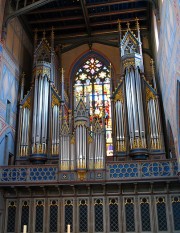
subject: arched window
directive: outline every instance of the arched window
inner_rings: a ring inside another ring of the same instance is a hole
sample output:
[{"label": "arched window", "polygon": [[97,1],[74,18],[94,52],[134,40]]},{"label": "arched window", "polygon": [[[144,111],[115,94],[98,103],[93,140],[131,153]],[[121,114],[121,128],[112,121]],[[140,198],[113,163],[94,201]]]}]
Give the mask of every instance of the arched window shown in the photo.
[{"label": "arched window", "polygon": [[106,150],[108,156],[112,155],[113,150],[112,145],[112,134],[111,111],[111,104],[110,100],[111,90],[111,83],[110,78],[111,75],[110,68],[98,59],[98,58],[91,56],[93,57],[88,58],[77,71],[75,75],[74,94],[77,100],[83,98],[85,102],[89,101],[90,113],[90,124],[95,120],[99,120],[100,124],[103,125],[103,115],[104,117],[104,123],[106,131]]}]

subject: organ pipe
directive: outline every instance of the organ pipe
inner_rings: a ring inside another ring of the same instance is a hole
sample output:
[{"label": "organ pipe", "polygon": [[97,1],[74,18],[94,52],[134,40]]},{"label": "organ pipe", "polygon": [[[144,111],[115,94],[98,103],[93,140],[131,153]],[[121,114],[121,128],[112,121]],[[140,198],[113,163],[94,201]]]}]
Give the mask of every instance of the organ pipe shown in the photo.
[{"label": "organ pipe", "polygon": [[19,147],[20,156],[27,156],[28,154],[29,138],[29,126],[30,114],[30,110],[26,107],[21,110],[20,119],[20,148]]}]

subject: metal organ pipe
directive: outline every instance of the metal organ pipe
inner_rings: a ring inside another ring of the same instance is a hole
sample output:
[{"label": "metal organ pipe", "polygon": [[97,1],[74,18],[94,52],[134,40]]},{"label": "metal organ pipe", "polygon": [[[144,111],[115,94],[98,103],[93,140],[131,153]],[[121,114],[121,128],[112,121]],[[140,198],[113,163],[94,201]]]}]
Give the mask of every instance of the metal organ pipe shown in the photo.
[{"label": "metal organ pipe", "polygon": [[150,131],[151,135],[151,138],[153,138],[153,128],[152,119],[151,108],[150,103],[151,99],[148,103],[148,107],[149,117],[150,125],[150,129],[151,133]]},{"label": "metal organ pipe", "polygon": [[36,120],[37,116],[37,106],[38,90],[38,78],[39,77],[35,78],[35,82],[34,93],[34,99],[33,114],[33,123],[32,134],[33,144],[35,144],[36,140],[36,129],[37,121],[36,123],[37,118]]},{"label": "metal organ pipe", "polygon": [[86,128],[84,125],[84,135],[85,139],[84,144],[84,169],[86,167],[86,163],[87,153],[87,137]]},{"label": "metal organ pipe", "polygon": [[136,91],[137,97],[138,113],[139,126],[140,136],[142,140],[143,145],[144,147],[146,146],[145,135],[145,129],[144,116],[143,105],[142,98],[141,81],[140,74],[138,69],[137,67],[135,72],[136,78],[136,83],[137,93]]},{"label": "metal organ pipe", "polygon": [[134,137],[134,129],[133,114],[132,98],[132,97],[130,82],[130,73],[127,68],[126,78],[125,76],[126,84],[126,88],[127,102],[128,118],[129,130],[130,140],[130,144],[132,148]]},{"label": "metal organ pipe", "polygon": [[154,98],[152,102],[153,104],[153,111],[154,115],[155,129],[155,137],[158,138],[158,131],[157,120],[156,109],[155,105],[155,101]]},{"label": "metal organ pipe", "polygon": [[44,116],[44,127],[43,126],[42,124],[42,129],[44,128],[43,138],[44,136],[45,142],[47,138],[47,132],[48,116],[48,106],[49,90],[49,83],[47,79],[47,76],[44,81],[45,90],[43,94],[43,99],[45,100],[44,105],[44,112],[43,110]]},{"label": "metal organ pipe", "polygon": [[[131,68],[130,76],[131,80],[130,80],[131,85],[132,101],[133,113],[134,129],[135,131],[133,132],[137,133],[138,131],[138,137],[139,135],[138,119],[137,112],[137,107],[136,92],[135,81],[134,70],[135,69]],[[137,136],[136,133],[135,136]]]},{"label": "metal organ pipe", "polygon": [[[139,130],[140,134],[141,134],[143,130],[142,127],[142,119],[143,121],[142,116],[141,99],[140,90],[141,84],[139,75],[138,68],[136,68],[135,72],[135,76],[136,90],[137,102],[137,106],[138,112],[137,110],[138,116]],[[142,135],[141,136],[142,138]]]},{"label": "metal organ pipe", "polygon": [[160,145],[161,147],[161,144],[163,141],[161,129],[160,114],[159,107],[159,103],[157,98],[155,102],[156,106],[157,120],[157,126],[159,135]]},{"label": "metal organ pipe", "polygon": [[119,142],[120,135],[119,130],[119,111],[118,110],[119,102],[118,100],[115,104],[115,109],[116,115],[115,113],[116,119],[116,138]]},{"label": "metal organ pipe", "polygon": [[41,125],[42,117],[41,119],[42,113],[42,96],[43,84],[42,75],[39,79],[38,94],[38,99],[37,103],[38,101],[37,112],[37,119],[36,134],[36,142],[40,143],[41,131]]},{"label": "metal organ pipe", "polygon": [[30,110],[28,108],[24,108],[22,111],[20,118],[21,125],[20,142],[20,155],[23,156],[27,155],[28,151],[29,135],[29,124]]}]

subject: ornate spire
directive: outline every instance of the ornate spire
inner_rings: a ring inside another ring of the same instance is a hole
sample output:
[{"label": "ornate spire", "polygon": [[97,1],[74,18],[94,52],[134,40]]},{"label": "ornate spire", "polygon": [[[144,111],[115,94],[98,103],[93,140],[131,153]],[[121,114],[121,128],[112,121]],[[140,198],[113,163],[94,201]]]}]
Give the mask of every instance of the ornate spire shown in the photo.
[{"label": "ornate spire", "polygon": [[54,50],[54,28],[52,26],[51,35],[51,50]]},{"label": "ornate spire", "polygon": [[141,42],[140,33],[139,20],[136,16],[136,20],[135,18],[136,21],[136,24],[137,34],[139,42]]},{"label": "ornate spire", "polygon": [[43,32],[43,38],[41,39],[46,39],[46,36],[45,38],[46,34],[45,29]]},{"label": "ornate spire", "polygon": [[24,95],[24,83],[25,73],[23,72],[21,76],[21,89],[20,100],[22,100]]},{"label": "ornate spire", "polygon": [[152,73],[153,81],[154,89],[157,90],[156,87],[157,89],[156,85],[155,74],[155,70],[154,61],[152,58],[150,62]]},{"label": "ornate spire", "polygon": [[37,33],[38,31],[36,27],[34,35],[34,47],[38,46],[37,45],[38,38]]},{"label": "ornate spire", "polygon": [[121,22],[118,18],[118,25],[119,39],[119,43],[121,43],[121,36],[122,38],[121,32],[122,34],[121,26]]},{"label": "ornate spire", "polygon": [[130,23],[128,21],[126,25],[127,25],[127,31],[130,30]]},{"label": "ornate spire", "polygon": [[64,70],[62,67],[61,71],[61,75],[62,81],[61,79],[62,84],[62,88],[61,93],[62,91],[61,95],[63,95],[61,97],[63,102],[64,100]]}]

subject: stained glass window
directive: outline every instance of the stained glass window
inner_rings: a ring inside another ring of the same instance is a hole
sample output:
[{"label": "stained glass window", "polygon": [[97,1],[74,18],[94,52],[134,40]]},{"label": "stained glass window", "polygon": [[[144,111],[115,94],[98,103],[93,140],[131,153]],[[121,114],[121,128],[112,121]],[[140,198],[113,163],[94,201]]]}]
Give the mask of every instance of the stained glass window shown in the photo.
[{"label": "stained glass window", "polygon": [[172,200],[172,206],[173,214],[174,226],[174,230],[179,231],[180,231],[180,195],[179,197],[177,196],[175,197],[173,197]]},{"label": "stained glass window", "polygon": [[58,215],[58,207],[57,202],[58,201],[55,200],[51,201],[50,210],[50,221],[49,232],[57,232]]},{"label": "stained glass window", "polygon": [[95,222],[95,232],[102,232],[104,231],[103,214],[103,200],[101,199],[96,199],[94,205],[94,216],[95,220],[94,218]]},{"label": "stained glass window", "polygon": [[110,226],[110,232],[119,232],[118,217],[118,204],[117,199],[110,199],[109,202],[109,210]]},{"label": "stained glass window", "polygon": [[66,200],[65,203],[65,229],[64,229],[66,233],[67,231],[67,225],[70,225],[70,231],[73,232],[73,201],[71,200]]},{"label": "stained glass window", "polygon": [[9,203],[8,210],[8,215],[7,228],[7,232],[15,232],[15,225],[16,221],[15,223],[16,213],[16,203],[13,201]]},{"label": "stained glass window", "polygon": [[82,99],[89,104],[90,112],[90,122],[98,119],[101,124],[103,124],[103,116],[106,130],[106,146],[107,156],[111,156],[113,152],[112,141],[112,132],[111,113],[111,109],[110,94],[111,96],[110,68],[102,63],[101,61],[94,57],[91,57],[83,63],[83,64],[76,73],[75,78],[74,93],[77,101]]},{"label": "stained glass window", "polygon": [[144,198],[142,198],[140,206],[141,212],[141,217],[142,231],[151,231],[150,213],[150,209],[148,199]]},{"label": "stained glass window", "polygon": [[88,232],[88,207],[86,201],[87,203],[87,201],[83,199],[84,200],[80,200],[79,207],[79,232]]},{"label": "stained glass window", "polygon": [[125,206],[125,210],[126,226],[126,231],[129,232],[135,232],[135,223],[134,208],[134,204],[132,199],[128,198],[126,201]]},{"label": "stained glass window", "polygon": [[161,197],[157,199],[157,211],[158,223],[158,227],[159,231],[167,231],[167,223],[166,210],[166,206],[164,198],[161,198]]},{"label": "stained glass window", "polygon": [[21,219],[21,232],[23,232],[23,226],[26,225],[28,226],[29,224],[29,206],[28,201],[24,201],[22,208]]},{"label": "stained glass window", "polygon": [[35,232],[43,232],[43,224],[44,208],[43,203],[42,201],[38,201],[37,203],[36,210],[36,217],[35,228]]}]

